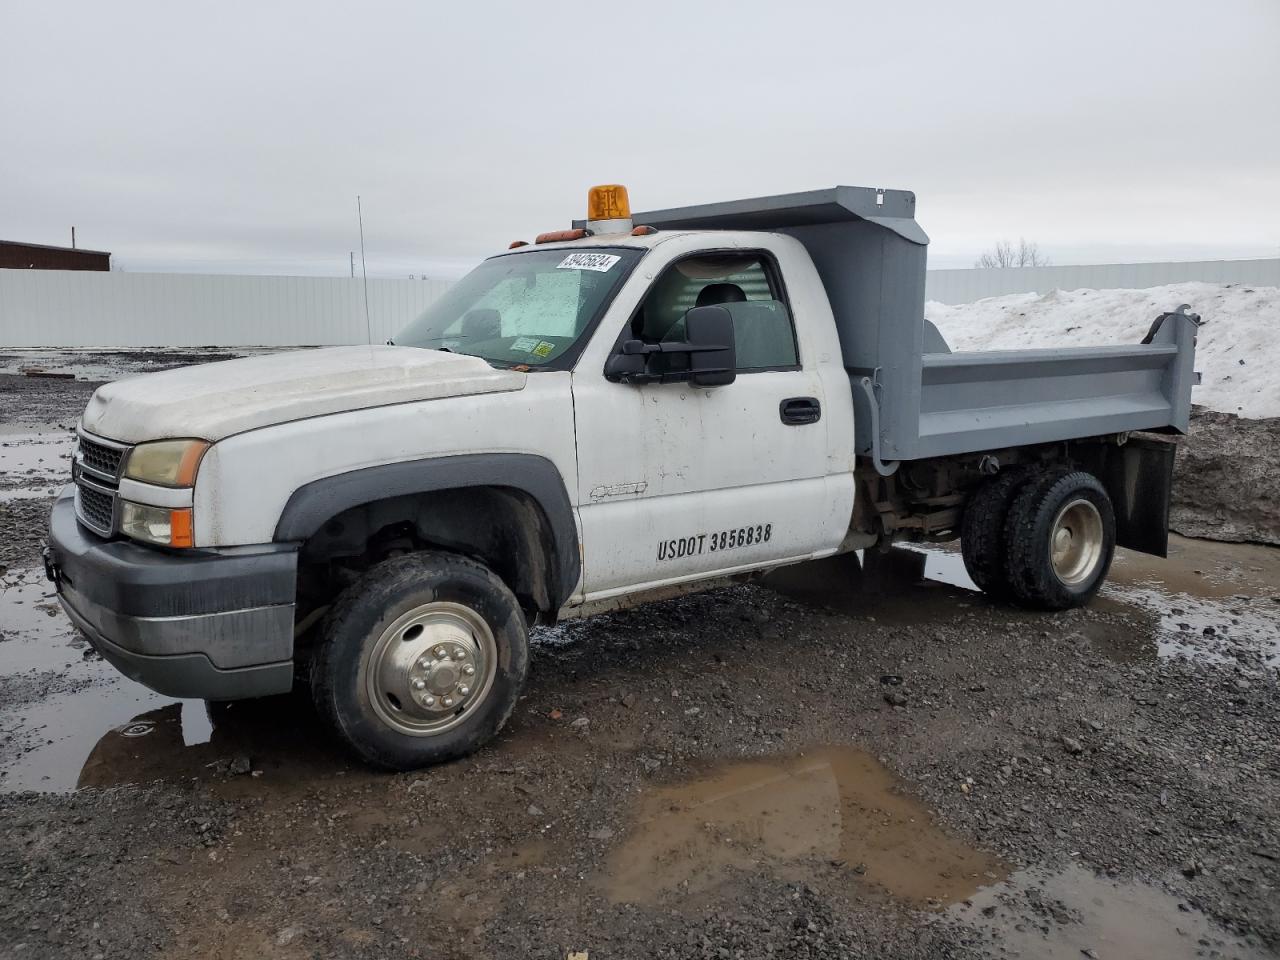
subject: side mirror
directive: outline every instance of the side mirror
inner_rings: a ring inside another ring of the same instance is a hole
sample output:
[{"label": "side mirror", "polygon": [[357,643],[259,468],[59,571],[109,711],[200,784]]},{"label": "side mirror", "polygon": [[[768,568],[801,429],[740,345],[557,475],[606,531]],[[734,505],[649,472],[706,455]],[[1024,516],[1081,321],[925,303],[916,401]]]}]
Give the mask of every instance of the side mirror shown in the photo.
[{"label": "side mirror", "polygon": [[605,372],[606,379],[612,382],[634,383],[645,382],[657,378],[647,375],[647,357],[644,350],[645,344],[638,340],[626,340],[621,345],[619,351],[610,356],[606,363]]},{"label": "side mirror", "polygon": [[685,315],[687,343],[690,349],[690,381],[698,386],[718,386],[733,383],[736,378],[736,353],[735,336],[732,316],[729,310],[722,306],[703,306],[690,309]]},{"label": "side mirror", "polygon": [[[625,340],[605,364],[605,378],[613,382],[642,383],[689,381],[698,386],[718,386],[732,383],[736,378],[736,351],[732,314],[723,306],[692,307],[685,315],[686,340],[648,343],[638,340]],[[689,357],[688,368],[679,370],[669,370],[666,364],[652,362],[656,355],[682,354]]]}]

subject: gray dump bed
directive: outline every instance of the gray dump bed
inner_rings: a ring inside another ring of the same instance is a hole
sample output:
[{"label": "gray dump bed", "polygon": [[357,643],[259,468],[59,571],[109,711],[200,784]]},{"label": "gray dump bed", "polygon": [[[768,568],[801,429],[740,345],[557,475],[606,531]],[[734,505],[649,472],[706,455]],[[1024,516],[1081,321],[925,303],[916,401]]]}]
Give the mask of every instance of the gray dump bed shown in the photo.
[{"label": "gray dump bed", "polygon": [[951,353],[923,318],[928,237],[915,219],[915,196],[907,191],[841,186],[830,189],[635,214],[634,222],[659,228],[759,230],[787,234],[801,241],[813,259],[830,299],[855,400],[858,452],[881,463],[1142,430],[1186,431],[1189,420],[1196,322],[1182,312],[1165,315],[1142,344],[1034,350]]}]

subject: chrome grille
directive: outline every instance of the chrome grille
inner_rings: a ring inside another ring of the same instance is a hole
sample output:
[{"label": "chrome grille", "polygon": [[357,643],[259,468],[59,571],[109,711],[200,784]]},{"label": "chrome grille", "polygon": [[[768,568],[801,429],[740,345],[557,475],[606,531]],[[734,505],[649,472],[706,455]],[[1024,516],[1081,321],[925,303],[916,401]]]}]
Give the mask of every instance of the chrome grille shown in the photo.
[{"label": "chrome grille", "polygon": [[87,527],[100,535],[110,537],[115,533],[115,508],[119,481],[130,446],[103,438],[90,435],[82,430],[78,432],[78,443],[73,463],[73,479],[77,489],[76,506],[78,519]]},{"label": "chrome grille", "polygon": [[92,529],[104,535],[109,535],[113,529],[115,495],[88,485],[82,480],[77,487],[77,512],[81,520]]},{"label": "chrome grille", "polygon": [[81,466],[99,476],[114,480],[120,475],[120,464],[129,448],[121,444],[103,443],[83,433],[79,436],[79,459]]},{"label": "chrome grille", "polygon": [[82,464],[97,473],[114,478],[118,477],[125,448],[111,446],[91,440],[82,433],[79,438],[79,453]]}]

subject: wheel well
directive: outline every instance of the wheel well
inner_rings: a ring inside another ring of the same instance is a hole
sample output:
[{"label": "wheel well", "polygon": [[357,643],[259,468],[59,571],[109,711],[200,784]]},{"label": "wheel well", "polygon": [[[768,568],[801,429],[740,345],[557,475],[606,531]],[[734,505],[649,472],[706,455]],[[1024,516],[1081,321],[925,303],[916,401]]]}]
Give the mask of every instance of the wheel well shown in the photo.
[{"label": "wheel well", "polygon": [[525,610],[554,614],[556,592],[552,528],[542,508],[531,495],[510,487],[470,487],[391,497],[351,507],[326,520],[302,545],[299,555],[299,617],[332,601],[333,596],[370,566],[390,556],[430,548],[452,551],[484,563],[508,585]]}]

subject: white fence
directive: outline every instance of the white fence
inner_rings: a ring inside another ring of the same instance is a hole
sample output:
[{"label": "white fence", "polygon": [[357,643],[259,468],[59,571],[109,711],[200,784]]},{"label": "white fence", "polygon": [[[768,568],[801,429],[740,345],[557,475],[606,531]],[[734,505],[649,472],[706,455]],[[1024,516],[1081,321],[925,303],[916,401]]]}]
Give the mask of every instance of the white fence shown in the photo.
[{"label": "white fence", "polygon": [[1238,260],[1058,266],[1019,268],[930,270],[927,275],[926,298],[949,304],[967,303],[989,297],[1015,293],[1046,292],[1055,289],[1139,289],[1187,281],[1252,284],[1263,286],[1280,286],[1280,259]]},{"label": "white fence", "polygon": [[[163,274],[0,269],[0,347],[35,346],[277,346],[345,344],[369,342],[361,279],[337,278]],[[451,283],[440,280],[368,280],[369,325],[374,343],[384,342],[444,292]]]},{"label": "white fence", "polygon": [[[362,281],[358,279],[332,278],[120,273],[0,269],[0,347],[147,346],[282,346],[362,343],[368,341]],[[928,271],[927,297],[947,303],[962,303],[1000,294],[1083,288],[1140,288],[1190,280],[1280,286],[1280,259],[1172,263],[1119,264],[1033,268],[940,270]],[[372,342],[384,342],[451,286],[448,280],[370,280],[367,285]]]}]

